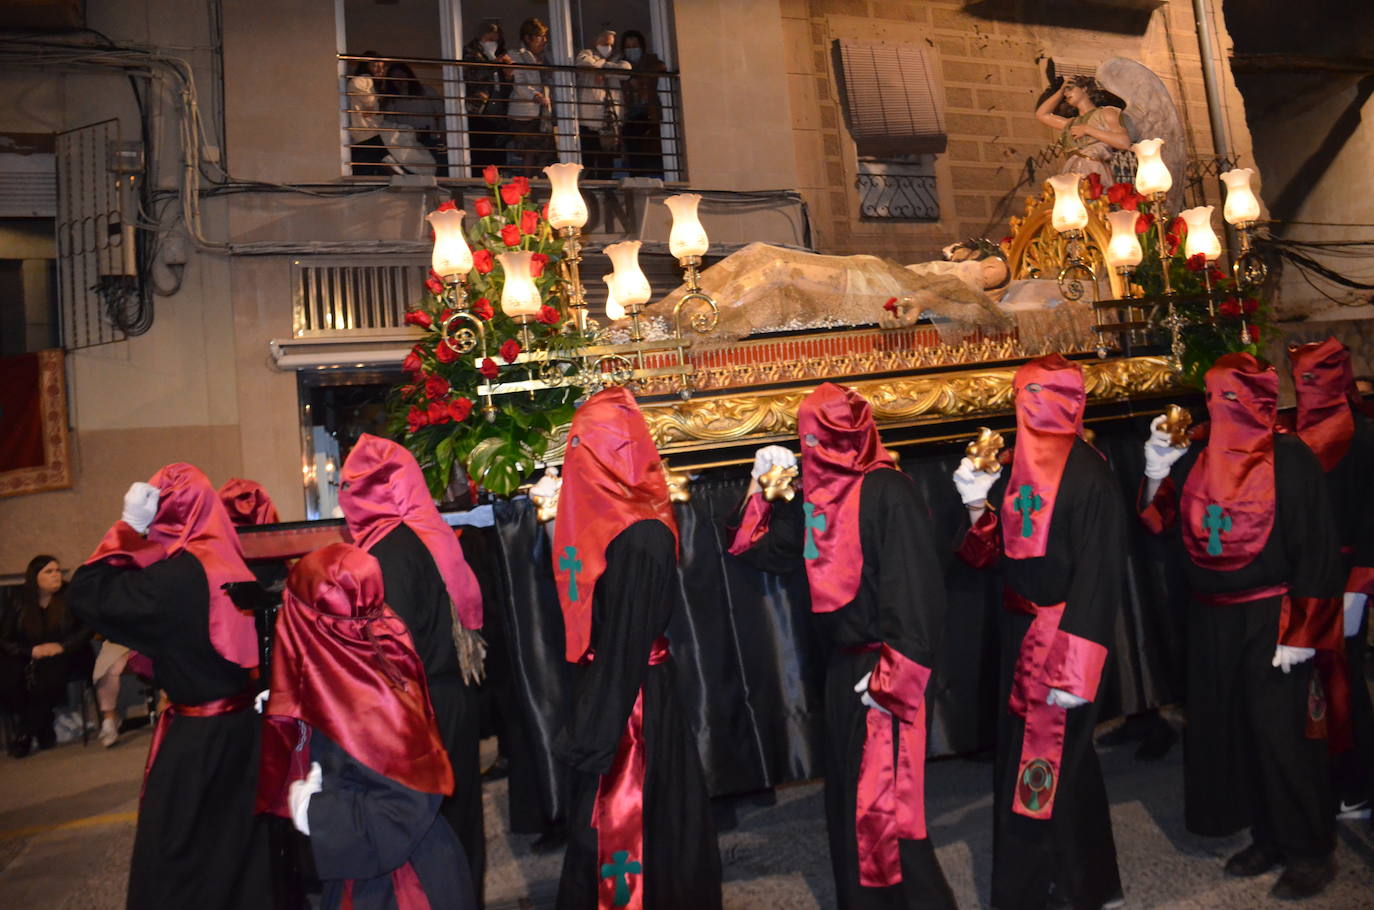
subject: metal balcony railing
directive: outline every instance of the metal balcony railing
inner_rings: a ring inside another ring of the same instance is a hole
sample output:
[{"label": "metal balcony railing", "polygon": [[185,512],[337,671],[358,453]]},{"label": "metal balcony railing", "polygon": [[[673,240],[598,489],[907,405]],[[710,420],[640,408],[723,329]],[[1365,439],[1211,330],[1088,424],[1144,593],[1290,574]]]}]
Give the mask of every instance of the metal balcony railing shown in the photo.
[{"label": "metal balcony railing", "polygon": [[585,180],[613,180],[628,177],[658,178],[670,183],[686,181],[679,74],[666,71],[482,62],[405,57],[338,56],[342,167],[345,176],[382,177],[407,173],[457,179],[480,177],[485,166],[494,165],[508,175],[538,176],[543,166],[560,160],[582,162]]}]

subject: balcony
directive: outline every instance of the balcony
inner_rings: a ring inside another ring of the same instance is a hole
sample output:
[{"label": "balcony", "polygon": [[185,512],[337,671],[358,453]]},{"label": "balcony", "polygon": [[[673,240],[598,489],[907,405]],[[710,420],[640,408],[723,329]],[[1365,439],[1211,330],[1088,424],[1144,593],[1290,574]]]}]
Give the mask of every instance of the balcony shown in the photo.
[{"label": "balcony", "polygon": [[441,179],[479,178],[484,165],[496,165],[506,175],[538,176],[542,167],[557,160],[582,162],[585,180],[648,178],[676,184],[687,180],[681,112],[680,80],[677,72],[547,65],[495,64],[439,59],[340,55],[337,64],[343,176],[386,178],[408,175]]}]

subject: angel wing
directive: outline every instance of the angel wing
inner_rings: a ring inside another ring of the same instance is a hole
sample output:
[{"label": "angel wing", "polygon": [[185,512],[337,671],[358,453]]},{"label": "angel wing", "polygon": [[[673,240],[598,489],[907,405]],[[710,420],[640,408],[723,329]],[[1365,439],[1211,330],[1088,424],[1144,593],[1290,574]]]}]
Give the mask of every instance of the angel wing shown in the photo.
[{"label": "angel wing", "polygon": [[1181,208],[1187,163],[1187,146],[1186,135],[1177,106],[1159,77],[1141,63],[1124,57],[1113,57],[1102,62],[1096,72],[1096,81],[1106,90],[1126,101],[1123,122],[1133,141],[1148,138],[1163,138],[1163,158],[1175,180],[1169,195],[1169,208],[1176,213]]}]

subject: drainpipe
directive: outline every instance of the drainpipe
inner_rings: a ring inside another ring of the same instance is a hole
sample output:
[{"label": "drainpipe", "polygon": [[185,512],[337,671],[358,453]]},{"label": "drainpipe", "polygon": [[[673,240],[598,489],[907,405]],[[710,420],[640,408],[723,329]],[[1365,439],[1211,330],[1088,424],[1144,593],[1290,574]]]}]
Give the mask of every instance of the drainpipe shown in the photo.
[{"label": "drainpipe", "polygon": [[[1193,0],[1193,9],[1211,132],[1213,139],[1214,155],[1219,159],[1231,160],[1231,153],[1224,119],[1217,59],[1214,49],[1209,0]],[[1228,223],[1226,229],[1229,247],[1234,250],[1236,241],[1233,230]],[[1219,193],[1224,196],[1218,180]]]}]

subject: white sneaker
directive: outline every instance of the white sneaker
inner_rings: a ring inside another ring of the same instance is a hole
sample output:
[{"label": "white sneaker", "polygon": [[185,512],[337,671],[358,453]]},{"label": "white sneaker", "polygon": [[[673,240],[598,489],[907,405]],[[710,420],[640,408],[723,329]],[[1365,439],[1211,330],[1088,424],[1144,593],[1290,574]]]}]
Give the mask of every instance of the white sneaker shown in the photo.
[{"label": "white sneaker", "polygon": [[1371,809],[1369,801],[1357,801],[1353,803],[1348,803],[1342,799],[1339,803],[1337,818],[1341,820],[1364,819],[1371,818]]},{"label": "white sneaker", "polygon": [[102,746],[108,748],[112,746],[118,741],[119,735],[119,725],[117,721],[111,718],[105,718],[102,722],[99,735],[99,741]]}]

